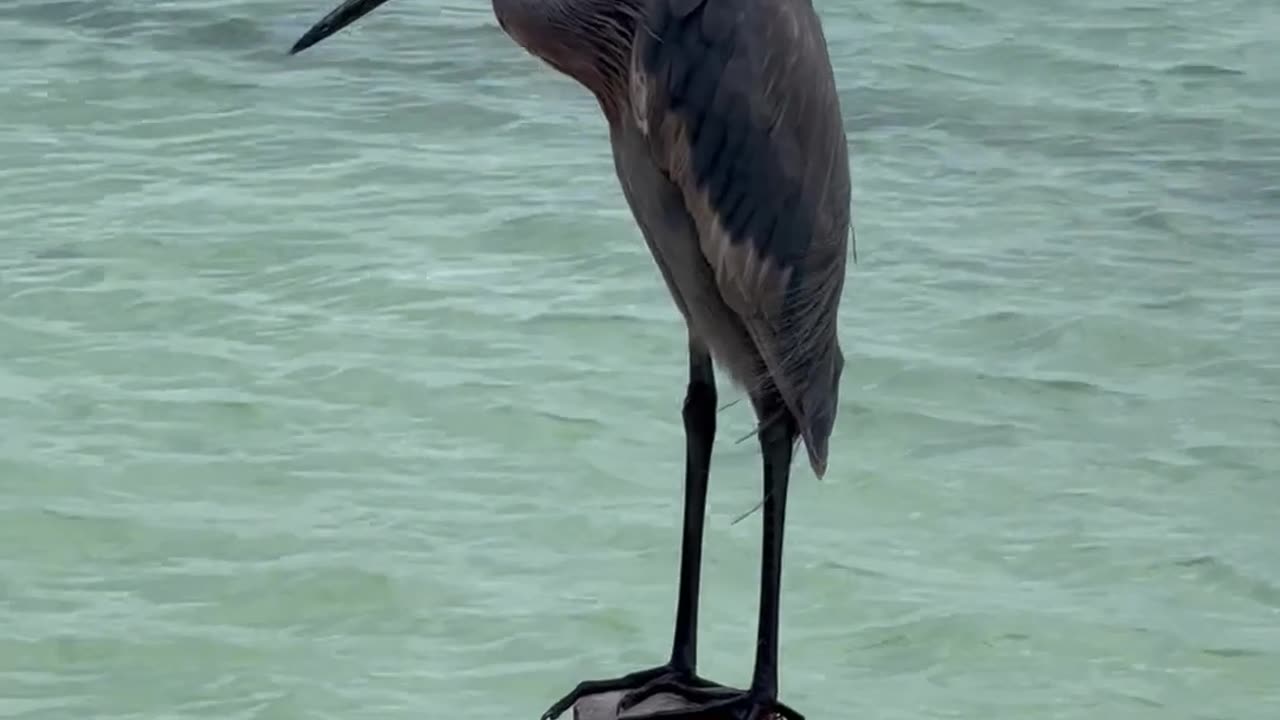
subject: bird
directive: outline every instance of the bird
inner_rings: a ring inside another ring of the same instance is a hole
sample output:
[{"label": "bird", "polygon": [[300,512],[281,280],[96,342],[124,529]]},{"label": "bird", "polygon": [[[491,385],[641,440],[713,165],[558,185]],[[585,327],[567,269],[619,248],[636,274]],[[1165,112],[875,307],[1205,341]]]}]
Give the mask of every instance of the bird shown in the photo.
[{"label": "bird", "polygon": [[[624,197],[687,330],[688,377],[681,412],[685,437],[682,533],[671,656],[665,663],[613,678],[581,681],[543,714],[543,720],[557,717],[586,695],[620,692],[619,711],[630,709],[657,693],[671,693],[685,701],[679,709],[660,712],[662,718],[804,718],[778,698],[779,617],[786,504],[794,449],[803,443],[812,472],[821,480],[826,471],[845,360],[837,328],[848,257],[856,258],[846,131],[826,37],[811,0],[490,0],[498,25],[516,44],[593,95],[607,124],[614,166]],[[697,674],[697,636],[703,537],[712,448],[717,430],[717,370],[752,400],[762,464],[762,531],[756,653],[749,687],[730,687]],[[366,15],[387,0],[346,0],[306,31],[289,51],[298,54]]]}]

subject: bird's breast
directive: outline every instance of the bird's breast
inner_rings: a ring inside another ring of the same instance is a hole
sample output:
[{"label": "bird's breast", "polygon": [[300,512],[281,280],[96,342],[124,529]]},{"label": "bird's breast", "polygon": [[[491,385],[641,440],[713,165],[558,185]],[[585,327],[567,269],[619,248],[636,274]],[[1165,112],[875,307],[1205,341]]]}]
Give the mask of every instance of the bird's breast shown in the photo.
[{"label": "bird's breast", "polygon": [[577,81],[599,97],[605,106],[615,106],[626,101],[626,81],[631,50],[642,9],[642,0],[492,0],[494,13],[500,26],[515,42],[552,67]]}]

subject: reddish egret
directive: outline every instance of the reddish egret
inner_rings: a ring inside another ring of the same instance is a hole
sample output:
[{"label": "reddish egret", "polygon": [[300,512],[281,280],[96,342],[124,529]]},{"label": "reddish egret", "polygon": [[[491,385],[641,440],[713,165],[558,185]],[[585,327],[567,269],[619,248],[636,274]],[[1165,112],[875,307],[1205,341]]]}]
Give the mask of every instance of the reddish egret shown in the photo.
[{"label": "reddish egret", "polygon": [[[636,221],[688,329],[689,374],[682,414],[686,438],[683,529],[672,655],[666,663],[617,678],[582,682],[547,711],[543,718],[555,718],[587,694],[626,690],[619,707],[628,708],[656,692],[672,692],[688,700],[686,709],[662,717],[760,719],[773,714],[801,718],[778,700],[779,601],[787,489],[794,445],[803,440],[812,470],[820,477],[825,473],[844,359],[837,336],[837,315],[851,240],[849,171],[841,111],[824,34],[810,0],[492,0],[499,26],[527,51],[581,84],[596,97],[608,123],[616,172]],[[763,522],[757,653],[750,688],[740,691],[696,675],[698,606],[705,503],[716,420],[716,389],[713,359],[752,400],[763,461]],[[291,52],[304,50],[367,14],[387,0],[348,0],[302,35]]]}]

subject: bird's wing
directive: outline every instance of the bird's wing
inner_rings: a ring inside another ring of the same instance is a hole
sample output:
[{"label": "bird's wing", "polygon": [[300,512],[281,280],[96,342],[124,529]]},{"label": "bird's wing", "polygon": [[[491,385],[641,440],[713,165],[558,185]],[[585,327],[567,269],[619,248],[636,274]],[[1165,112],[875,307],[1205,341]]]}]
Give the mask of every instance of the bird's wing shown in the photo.
[{"label": "bird's wing", "polygon": [[816,470],[825,465],[826,441],[834,415],[835,388],[842,360],[834,332],[849,240],[850,187],[845,136],[825,39],[809,0],[649,0],[632,56],[632,109],[659,165],[682,191],[686,205],[699,228],[701,247],[727,304],[741,317],[766,362],[770,378],[800,422]]}]

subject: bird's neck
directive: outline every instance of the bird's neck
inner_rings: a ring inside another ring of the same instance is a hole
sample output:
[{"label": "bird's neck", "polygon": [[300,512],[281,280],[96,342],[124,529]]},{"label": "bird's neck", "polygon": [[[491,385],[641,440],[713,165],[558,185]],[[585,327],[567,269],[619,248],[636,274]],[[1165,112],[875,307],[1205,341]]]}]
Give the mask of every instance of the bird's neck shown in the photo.
[{"label": "bird's neck", "polygon": [[495,13],[501,26],[515,41],[559,71],[576,80],[595,95],[610,123],[616,122],[627,107],[630,56],[643,8],[643,0],[493,0]]},{"label": "bird's neck", "polygon": [[597,98],[610,123],[615,123],[623,112],[627,111],[630,101],[630,67],[632,51],[644,9],[644,0],[564,0],[570,4],[580,6],[591,18],[580,27],[581,42],[593,60],[593,71],[587,79],[578,78]]}]

